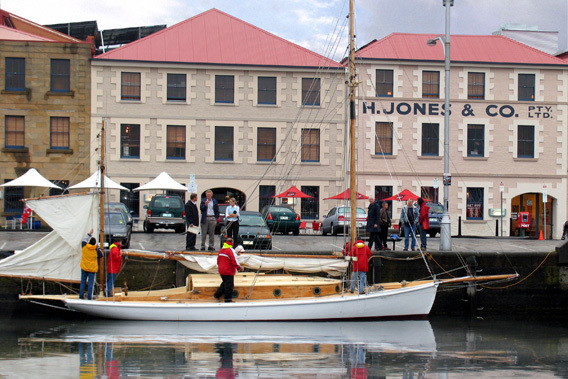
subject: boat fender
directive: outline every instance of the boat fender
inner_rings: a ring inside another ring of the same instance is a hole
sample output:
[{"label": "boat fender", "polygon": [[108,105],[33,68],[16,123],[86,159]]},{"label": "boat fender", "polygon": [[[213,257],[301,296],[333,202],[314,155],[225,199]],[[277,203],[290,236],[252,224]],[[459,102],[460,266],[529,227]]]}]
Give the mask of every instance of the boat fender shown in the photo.
[{"label": "boat fender", "polygon": [[163,301],[167,301],[168,299],[168,297],[166,296],[160,297],[160,300]]},{"label": "boat fender", "polygon": [[405,280],[404,279],[401,283],[402,287],[405,287],[407,285],[407,281]]}]

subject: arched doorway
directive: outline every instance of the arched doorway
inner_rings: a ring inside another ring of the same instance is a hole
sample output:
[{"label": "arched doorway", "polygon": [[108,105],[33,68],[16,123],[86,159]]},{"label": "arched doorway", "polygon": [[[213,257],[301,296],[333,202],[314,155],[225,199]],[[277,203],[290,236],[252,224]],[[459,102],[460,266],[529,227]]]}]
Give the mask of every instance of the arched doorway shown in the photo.
[{"label": "arched doorway", "polygon": [[[516,236],[528,236],[534,238],[539,238],[541,231],[545,239],[552,239],[554,227],[553,223],[554,217],[554,198],[547,196],[546,203],[543,202],[543,193],[524,193],[512,199],[511,204],[511,216],[512,222],[511,235]],[[527,212],[529,216],[528,228],[523,228],[519,227],[519,219],[522,212]]]},{"label": "arched doorway", "polygon": [[[241,191],[237,189],[226,187],[218,187],[216,188],[210,188],[213,192],[213,197],[217,200],[219,204],[224,204],[228,203],[229,198],[235,197],[237,203],[242,210],[246,210],[246,195]],[[205,190],[201,194],[201,198],[205,197]]]}]

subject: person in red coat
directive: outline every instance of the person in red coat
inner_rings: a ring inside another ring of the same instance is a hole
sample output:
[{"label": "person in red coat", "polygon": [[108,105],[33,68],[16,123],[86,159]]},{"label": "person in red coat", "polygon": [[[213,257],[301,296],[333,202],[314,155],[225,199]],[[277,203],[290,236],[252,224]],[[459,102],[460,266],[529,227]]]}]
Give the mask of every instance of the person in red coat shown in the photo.
[{"label": "person in red coat", "polygon": [[121,241],[114,241],[110,246],[110,251],[107,260],[107,270],[106,293],[106,297],[112,297],[114,292],[113,290],[116,277],[120,270],[122,261],[121,252]]},{"label": "person in red coat", "polygon": [[423,198],[418,198],[417,202],[418,202],[420,208],[419,211],[419,222],[418,224],[421,243],[421,249],[426,251],[427,247],[427,238],[426,233],[429,228],[429,208]]},{"label": "person in red coat", "polygon": [[232,238],[227,238],[221,250],[219,251],[217,261],[218,271],[221,276],[222,282],[213,296],[218,300],[224,293],[224,301],[227,303],[232,301],[232,297],[234,286],[234,276],[237,270],[242,270],[236,258],[236,254],[233,248],[233,242]]},{"label": "person in red coat", "polygon": [[366,245],[365,245],[364,241],[359,239],[355,243],[349,253],[350,256],[353,257],[352,268],[352,279],[350,288],[350,292],[353,293],[355,289],[356,283],[358,283],[359,294],[364,294],[364,292],[366,281],[366,275],[369,267],[368,262],[372,255],[370,248]]}]

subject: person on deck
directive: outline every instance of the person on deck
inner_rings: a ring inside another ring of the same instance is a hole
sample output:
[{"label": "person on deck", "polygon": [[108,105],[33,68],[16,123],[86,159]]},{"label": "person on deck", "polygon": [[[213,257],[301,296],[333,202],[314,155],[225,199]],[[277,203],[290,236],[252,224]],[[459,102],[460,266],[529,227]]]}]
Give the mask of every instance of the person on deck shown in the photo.
[{"label": "person on deck", "polygon": [[429,208],[423,198],[418,198],[417,202],[419,206],[419,219],[418,226],[420,237],[421,243],[420,247],[422,251],[427,249],[427,238],[426,234],[429,229]]},{"label": "person on deck", "polygon": [[370,197],[369,200],[368,215],[367,220],[366,231],[369,232],[369,239],[368,246],[371,250],[374,244],[375,246],[375,250],[381,250],[382,246],[379,236],[380,230],[380,208],[378,204],[373,197]]},{"label": "person on deck", "polygon": [[209,238],[208,250],[213,251],[215,250],[214,245],[215,229],[219,215],[219,208],[217,200],[213,198],[213,192],[209,188],[206,192],[206,197],[202,201],[200,205],[201,215],[201,250],[205,252],[205,243],[208,234]]},{"label": "person on deck", "polygon": [[353,293],[357,283],[358,287],[359,294],[365,294],[366,274],[368,271],[369,266],[368,262],[372,255],[370,248],[364,244],[363,240],[358,239],[353,246],[349,252],[349,256],[353,257],[352,268],[352,276],[351,281],[350,292]]},{"label": "person on deck", "polygon": [[403,208],[401,212],[400,220],[404,230],[405,239],[403,251],[408,251],[409,239],[410,235],[412,237],[412,241],[411,245],[412,251],[415,251],[416,243],[416,226],[419,221],[419,214],[418,209],[414,207],[413,200],[409,199],[406,204]]},{"label": "person on deck", "polygon": [[116,277],[120,270],[122,262],[121,251],[121,243],[119,240],[115,240],[110,246],[110,251],[107,260],[107,268],[106,293],[106,297],[112,297],[114,293],[114,286]]},{"label": "person on deck", "polygon": [[91,229],[82,242],[82,258],[80,263],[81,271],[81,279],[79,295],[80,300],[84,298],[85,287],[88,280],[87,299],[92,300],[95,279],[95,275],[98,271],[98,259],[103,256],[101,251],[97,244],[96,239],[92,236],[93,230]]},{"label": "person on deck", "polygon": [[233,238],[227,238],[221,250],[219,251],[217,261],[218,271],[221,276],[222,282],[213,296],[218,300],[224,294],[224,301],[227,303],[232,302],[232,297],[234,286],[234,277],[237,270],[242,271],[242,270],[237,260],[236,255],[237,254],[233,248]]},{"label": "person on deck", "polygon": [[[193,192],[190,196],[190,200],[185,204],[185,211],[186,223],[188,227],[199,226],[199,211],[197,205],[197,194]],[[186,242],[185,251],[194,251],[196,248],[197,235],[193,232],[187,231],[186,236]]]}]

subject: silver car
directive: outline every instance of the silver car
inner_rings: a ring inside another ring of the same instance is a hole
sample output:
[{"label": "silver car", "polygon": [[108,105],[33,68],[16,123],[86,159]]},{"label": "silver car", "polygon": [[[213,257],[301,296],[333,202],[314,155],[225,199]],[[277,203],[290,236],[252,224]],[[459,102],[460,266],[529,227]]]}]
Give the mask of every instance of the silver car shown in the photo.
[{"label": "silver car", "polygon": [[[351,207],[347,206],[339,206],[331,209],[325,217],[321,226],[322,234],[325,235],[329,233],[336,235],[339,233],[349,233],[350,229]],[[367,219],[367,212],[362,208],[358,207],[356,211],[356,227],[358,232],[364,232],[366,227]]]}]

